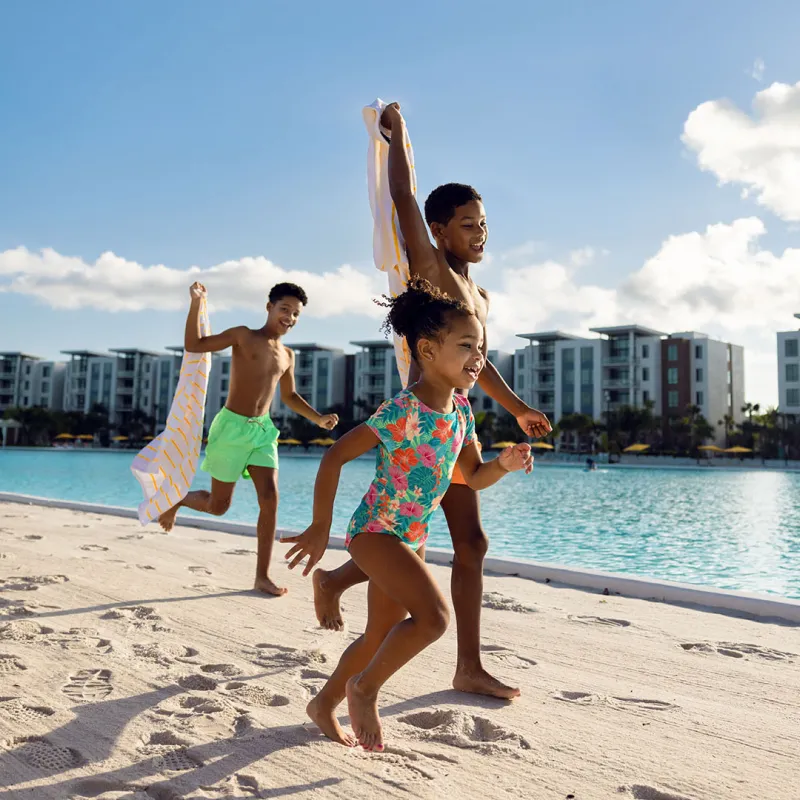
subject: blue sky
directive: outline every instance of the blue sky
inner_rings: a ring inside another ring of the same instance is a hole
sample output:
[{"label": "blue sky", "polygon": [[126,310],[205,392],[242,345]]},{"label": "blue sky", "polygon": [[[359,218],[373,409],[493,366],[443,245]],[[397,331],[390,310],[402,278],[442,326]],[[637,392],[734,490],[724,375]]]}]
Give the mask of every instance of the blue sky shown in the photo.
[{"label": "blue sky", "polygon": [[[365,189],[366,138],[359,109],[377,96],[402,102],[415,148],[420,195],[446,180],[470,181],[482,192],[489,216],[491,261],[478,274],[488,288],[501,293],[509,288],[503,268],[519,270],[549,261],[568,263],[572,252],[590,246],[595,256],[575,260],[574,284],[613,290],[660,251],[666,239],[755,215],[767,229],[756,245],[777,255],[799,243],[794,218],[741,195],[742,185],[718,186],[718,174],[702,170],[680,138],[688,115],[702,103],[725,98],[748,114],[755,94],[773,82],[800,82],[800,6],[791,2],[574,2],[301,4],[255,2],[19,3],[0,0],[0,110],[0,253],[22,246],[33,255],[45,247],[91,265],[106,250],[130,262],[182,270],[260,255],[286,269],[320,273],[348,265],[371,272],[371,221]],[[70,310],[25,289],[25,274],[13,287],[0,266],[0,346],[54,357],[61,348],[139,346],[158,349],[182,339],[183,311],[105,311],[82,302]],[[341,313],[320,319],[310,307],[293,339],[340,343],[378,334],[375,316]],[[241,303],[213,316],[214,328],[260,323],[262,300],[253,296],[252,309]],[[544,289],[532,291],[530,304],[543,306],[528,329],[567,314]],[[767,373],[748,363],[748,390],[755,400],[775,398]],[[738,342],[766,353],[778,321],[760,338],[744,325]],[[713,329],[714,315],[700,315],[695,325],[683,312],[672,329]],[[718,332],[737,341],[735,325],[727,323]],[[511,345],[513,333],[503,329],[496,344]],[[749,74],[758,58],[764,60],[763,76]]]}]

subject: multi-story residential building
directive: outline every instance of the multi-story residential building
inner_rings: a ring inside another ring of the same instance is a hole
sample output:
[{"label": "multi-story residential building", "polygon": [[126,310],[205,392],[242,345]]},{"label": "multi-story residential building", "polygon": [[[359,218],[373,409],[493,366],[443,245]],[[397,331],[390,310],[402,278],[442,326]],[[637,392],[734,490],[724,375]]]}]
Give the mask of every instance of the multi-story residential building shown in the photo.
[{"label": "multi-story residential building", "polygon": [[354,417],[364,418],[373,412],[381,403],[401,390],[402,384],[395,360],[392,342],[385,340],[351,341],[354,346],[361,348],[355,355],[354,368]]},{"label": "multi-story residential building", "polygon": [[16,406],[26,408],[38,406],[59,411],[63,406],[63,394],[65,366],[62,362],[45,361],[39,357],[17,352],[0,353],[0,411]]},{"label": "multi-story residential building", "polygon": [[[346,358],[343,350],[313,343],[287,344],[295,353],[295,383],[297,392],[312,406],[321,412],[336,406],[343,406],[346,396]],[[278,387],[271,408],[271,414],[274,419],[285,419],[293,414],[282,402]]]},{"label": "multi-story residential building", "polygon": [[[513,386],[514,374],[514,355],[498,350],[490,350],[487,354],[488,359],[494,366],[509,386]],[[477,385],[469,392],[475,414],[480,411],[492,412],[496,415],[502,411],[500,405],[490,397]]]},{"label": "multi-story residential building", "polygon": [[114,388],[110,410],[110,418],[113,424],[123,426],[130,423],[134,412],[139,412],[148,417],[154,417],[157,367],[159,359],[164,358],[163,354],[134,348],[118,348],[109,350],[116,358],[114,366]]},{"label": "multi-story residential building", "polygon": [[153,410],[152,415],[155,419],[157,431],[162,431],[165,427],[179,379],[184,350],[182,346],[169,346],[165,348],[168,352],[158,357],[152,375],[152,379],[154,383],[153,400]]},{"label": "multi-story residential building", "polygon": [[[778,332],[777,337],[778,375],[778,387],[779,395],[778,406],[781,412],[789,416],[795,421],[800,417],[800,331],[794,331]],[[793,315],[800,320],[800,313]]]},{"label": "multi-story residential building", "polygon": [[580,341],[579,337],[560,331],[549,331],[545,332],[519,334],[520,338],[528,340],[528,346],[515,351],[514,390],[526,403],[556,420],[565,413],[557,402],[557,393],[560,399],[562,392],[562,382],[560,378],[560,366],[564,364],[564,359],[561,355],[562,347],[574,348],[574,343]]},{"label": "multi-story residential building", "polygon": [[96,405],[102,405],[110,414],[114,397],[114,372],[116,359],[107,353],[84,350],[62,351],[63,355],[69,356],[66,366],[64,389],[64,410],[84,413],[88,413]]}]

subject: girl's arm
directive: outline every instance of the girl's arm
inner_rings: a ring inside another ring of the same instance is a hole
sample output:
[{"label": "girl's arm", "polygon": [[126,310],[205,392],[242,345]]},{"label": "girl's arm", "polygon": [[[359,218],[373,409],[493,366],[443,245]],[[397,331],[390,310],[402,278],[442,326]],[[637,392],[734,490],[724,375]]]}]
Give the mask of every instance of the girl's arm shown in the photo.
[{"label": "girl's arm", "polygon": [[332,520],[334,503],[342,466],[367,452],[378,444],[379,440],[374,431],[367,425],[363,423],[340,438],[326,453],[320,464],[315,484],[312,523],[302,534],[282,539],[282,542],[294,544],[284,557],[291,560],[288,568],[293,569],[307,556],[309,560],[302,574],[307,576],[320,559],[327,548]]},{"label": "girl's arm", "polygon": [[528,474],[533,470],[533,459],[530,445],[523,443],[508,447],[500,453],[498,457],[488,462],[484,463],[477,445],[473,442],[462,448],[458,461],[458,465],[468,486],[474,490],[479,491],[493,485],[509,472],[523,470]]}]

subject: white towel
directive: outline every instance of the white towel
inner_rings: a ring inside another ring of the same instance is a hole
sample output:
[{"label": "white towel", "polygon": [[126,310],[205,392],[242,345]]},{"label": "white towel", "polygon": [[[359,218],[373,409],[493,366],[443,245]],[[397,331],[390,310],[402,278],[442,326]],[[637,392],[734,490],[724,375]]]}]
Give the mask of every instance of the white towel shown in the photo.
[{"label": "white towel", "polygon": [[[405,245],[396,211],[389,191],[388,168],[389,143],[387,143],[388,133],[380,124],[380,117],[386,104],[378,99],[363,109],[363,117],[369,137],[367,164],[367,177],[370,205],[373,217],[373,256],[376,267],[388,275],[390,296],[396,296],[405,291],[409,277],[409,267]],[[407,387],[411,360],[409,351],[404,338],[394,336],[394,345],[397,364],[403,387]],[[409,140],[407,145],[412,174],[412,191],[416,194],[416,177],[414,167],[413,151]]]},{"label": "white towel", "polygon": [[[145,525],[176,504],[187,495],[196,472],[202,440],[206,396],[211,360],[211,353],[203,354],[184,352],[179,379],[165,430],[136,456],[131,467],[133,474],[141,485],[145,498],[138,507],[138,516],[141,524]],[[200,310],[200,331],[202,336],[208,336],[211,332],[206,303],[203,299]]]}]

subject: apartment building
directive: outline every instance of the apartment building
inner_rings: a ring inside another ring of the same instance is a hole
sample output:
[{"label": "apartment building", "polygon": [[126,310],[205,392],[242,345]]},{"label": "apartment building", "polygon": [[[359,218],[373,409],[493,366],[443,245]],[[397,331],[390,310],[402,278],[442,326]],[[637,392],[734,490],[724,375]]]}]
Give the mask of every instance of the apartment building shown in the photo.
[{"label": "apartment building", "polygon": [[[514,374],[514,355],[500,350],[489,350],[486,357],[494,366],[509,386],[513,386]],[[502,411],[502,407],[490,397],[477,384],[470,392],[474,412],[491,412],[497,415]]]},{"label": "apartment building", "polygon": [[20,407],[27,408],[39,406],[54,410],[63,409],[63,396],[65,372],[65,364],[61,362],[46,361],[38,357],[19,352],[0,352],[0,412],[10,407]]},{"label": "apartment building", "polygon": [[[779,394],[778,407],[781,412],[792,417],[794,421],[800,419],[800,331],[795,330],[777,333],[778,379],[778,386]],[[794,317],[800,320],[800,312]]]},{"label": "apartment building", "polygon": [[353,373],[353,392],[354,414],[355,418],[366,418],[386,399],[391,397],[403,388],[395,360],[393,342],[382,339],[380,340],[355,341],[350,343],[360,349],[355,355]]},{"label": "apartment building", "polygon": [[[298,344],[287,344],[295,353],[295,383],[297,392],[312,406],[321,412],[333,407],[345,405],[346,395],[347,360],[343,350],[314,343],[302,343]],[[283,404],[278,390],[275,395],[271,408],[271,414],[274,419],[286,419],[294,413]]]}]

